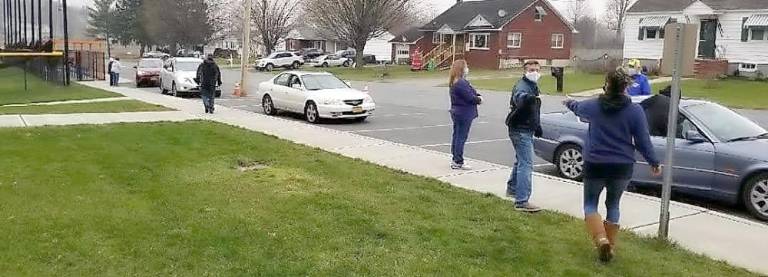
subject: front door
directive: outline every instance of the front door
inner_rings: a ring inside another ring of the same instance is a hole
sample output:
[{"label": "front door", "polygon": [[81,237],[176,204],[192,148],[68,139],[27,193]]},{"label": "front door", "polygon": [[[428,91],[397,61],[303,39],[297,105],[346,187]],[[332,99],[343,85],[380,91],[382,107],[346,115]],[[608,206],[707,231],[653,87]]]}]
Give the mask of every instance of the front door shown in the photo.
[{"label": "front door", "polygon": [[715,58],[716,40],[718,21],[715,19],[705,19],[701,21],[699,39],[700,39],[698,53],[699,58],[713,59]]}]

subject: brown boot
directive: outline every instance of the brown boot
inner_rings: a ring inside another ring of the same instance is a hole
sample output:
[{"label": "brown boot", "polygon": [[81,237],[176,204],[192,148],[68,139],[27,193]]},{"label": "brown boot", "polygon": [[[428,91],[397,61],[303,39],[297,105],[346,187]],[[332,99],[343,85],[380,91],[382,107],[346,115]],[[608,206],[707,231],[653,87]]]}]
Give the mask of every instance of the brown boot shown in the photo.
[{"label": "brown boot", "polygon": [[588,231],[592,237],[594,243],[598,250],[600,260],[604,262],[608,262],[612,259],[611,250],[611,246],[610,242],[607,237],[605,228],[600,214],[596,213],[585,216],[585,220],[586,226]]},{"label": "brown boot", "polygon": [[604,227],[606,231],[606,235],[608,240],[609,240],[611,247],[611,251],[612,257],[615,252],[618,239],[619,229],[620,231],[620,225],[611,223],[606,221],[604,223]]}]

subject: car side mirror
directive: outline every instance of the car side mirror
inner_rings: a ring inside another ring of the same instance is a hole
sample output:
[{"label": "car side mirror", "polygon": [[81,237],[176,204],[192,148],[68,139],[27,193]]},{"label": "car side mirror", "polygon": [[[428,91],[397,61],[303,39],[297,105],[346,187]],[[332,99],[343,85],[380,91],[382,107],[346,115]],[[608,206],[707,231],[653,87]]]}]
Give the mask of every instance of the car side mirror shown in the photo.
[{"label": "car side mirror", "polygon": [[294,89],[302,89],[302,85],[300,84],[293,84],[290,86]]},{"label": "car side mirror", "polygon": [[687,130],[689,131],[685,132],[684,137],[685,139],[692,143],[698,143],[707,142],[708,140],[697,131],[693,130]]}]

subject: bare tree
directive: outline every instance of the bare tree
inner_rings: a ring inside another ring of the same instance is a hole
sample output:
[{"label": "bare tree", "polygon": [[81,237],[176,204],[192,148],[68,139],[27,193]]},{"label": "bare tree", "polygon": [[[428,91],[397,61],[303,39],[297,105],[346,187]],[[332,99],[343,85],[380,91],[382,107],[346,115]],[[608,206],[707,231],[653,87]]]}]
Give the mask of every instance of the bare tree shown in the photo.
[{"label": "bare tree", "polygon": [[368,40],[381,36],[398,23],[411,7],[412,0],[308,0],[306,10],[310,19],[319,27],[329,32],[338,39],[351,45],[356,51],[356,67],[361,68],[363,64],[363,53]]},{"label": "bare tree", "polygon": [[295,20],[299,17],[300,13],[298,7],[304,1],[296,0],[255,0],[254,3],[252,18],[252,25],[255,37],[259,39],[261,44],[265,49],[267,56],[274,50],[280,40],[285,38],[294,26]]},{"label": "bare tree", "polygon": [[580,19],[589,14],[588,6],[586,0],[573,0],[568,3],[567,10],[567,15],[573,24],[576,25]]},{"label": "bare tree", "polygon": [[607,6],[606,17],[608,28],[615,31],[617,38],[621,37],[623,30],[627,11],[631,5],[632,0],[608,0]]}]

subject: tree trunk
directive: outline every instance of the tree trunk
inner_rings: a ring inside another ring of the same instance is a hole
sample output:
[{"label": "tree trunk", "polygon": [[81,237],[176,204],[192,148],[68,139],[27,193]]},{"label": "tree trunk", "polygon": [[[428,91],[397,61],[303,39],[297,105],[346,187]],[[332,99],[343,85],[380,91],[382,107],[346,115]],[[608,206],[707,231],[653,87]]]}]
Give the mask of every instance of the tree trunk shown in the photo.
[{"label": "tree trunk", "polygon": [[355,68],[359,69],[364,67],[364,63],[365,63],[363,59],[365,46],[367,41],[363,40],[361,41],[355,41],[354,44],[354,48],[356,51],[355,64]]},{"label": "tree trunk", "polygon": [[140,57],[143,57],[146,50],[146,45],[143,43],[142,42],[140,49]]}]

